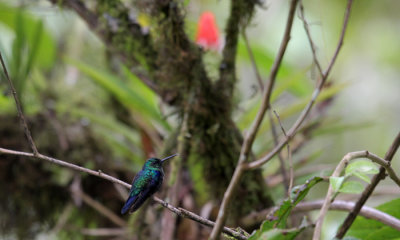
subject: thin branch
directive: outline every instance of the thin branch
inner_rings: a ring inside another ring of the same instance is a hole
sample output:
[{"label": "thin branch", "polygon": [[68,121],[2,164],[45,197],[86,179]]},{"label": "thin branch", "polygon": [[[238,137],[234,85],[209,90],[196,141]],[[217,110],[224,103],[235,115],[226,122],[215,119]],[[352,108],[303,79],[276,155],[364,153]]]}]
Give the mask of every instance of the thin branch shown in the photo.
[{"label": "thin branch", "polygon": [[[96,171],[89,169],[73,164],[57,159],[40,154],[36,156],[32,153],[23,152],[11,150],[3,148],[0,148],[0,154],[14,155],[17,156],[28,157],[28,158],[44,160],[55,164],[64,167],[80,172],[83,172],[95,176],[102,178],[111,182],[119,184],[129,189],[131,188],[131,185],[116,178],[104,173],[100,170]],[[209,226],[214,226],[215,223],[207,219],[201,217],[191,212],[190,216],[183,214],[183,211],[190,212],[180,208],[179,209],[164,201],[157,197],[153,196],[153,200],[171,211],[182,217],[186,217],[204,225]],[[223,232],[232,236],[236,237],[240,239],[247,239],[247,237],[242,234],[235,231],[231,229],[224,227]],[[206,222],[208,224],[203,224]]]},{"label": "thin branch", "polygon": [[[242,32],[242,34],[246,47],[248,53],[251,61],[254,72],[255,72],[257,81],[259,85],[260,90],[263,91],[264,87],[262,81],[261,75],[258,68],[251,48],[249,42],[245,29]],[[289,182],[285,167],[284,160],[281,154],[279,152],[278,156],[280,163],[280,170],[282,175],[285,188],[286,192],[289,188]],[[274,143],[276,146],[278,143],[278,136],[276,132],[275,125],[273,120],[271,112],[269,110],[268,115],[269,113],[269,119],[271,128],[271,132],[273,137]]]},{"label": "thin branch", "polygon": [[[373,208],[367,206],[363,206],[360,211],[359,215],[367,218],[376,220],[395,229],[400,230],[400,220],[388,214]],[[242,219],[240,223],[243,226],[252,226],[265,220],[268,213],[275,208],[269,208],[259,212],[250,214]],[[313,201],[307,202],[302,202],[296,205],[293,209],[291,213],[304,212],[318,210],[322,207],[324,200],[317,200]],[[356,204],[354,202],[339,200],[335,200],[330,206],[329,210],[345,211],[349,212],[353,209]]]},{"label": "thin branch", "polygon": [[19,101],[16,90],[10,78],[6,67],[3,58],[1,51],[0,53],[0,59],[3,70],[8,81],[13,95],[20,120],[21,124],[23,127],[25,134],[26,137],[30,145],[32,151],[34,155],[38,155],[39,154],[36,146],[31,135],[31,133],[28,127],[28,125],[22,111],[22,107]]},{"label": "thin branch", "polygon": [[[294,174],[293,173],[293,165],[290,148],[289,141],[288,139],[287,148],[289,164],[289,186],[287,190],[287,194],[289,197],[290,199],[290,194],[292,190],[293,184],[293,178]],[[282,131],[285,137],[287,138],[287,135],[285,130],[283,126],[280,118],[277,112],[275,110],[273,111],[276,117],[277,118]]]},{"label": "thin branch", "polygon": [[[360,212],[360,216],[371,219],[376,220],[382,223],[395,229],[400,231],[400,220],[386,213],[373,208],[367,206],[363,206]],[[294,210],[296,212],[315,210],[317,210],[321,208],[323,204],[323,200],[318,201],[306,202],[297,205]],[[346,201],[336,200],[331,205],[329,209],[331,210],[350,211],[354,208],[355,204],[354,202],[350,202]]]},{"label": "thin branch", "polygon": [[348,24],[349,19],[353,0],[348,0],[342,29],[338,44],[333,56],[319,83],[317,87],[313,92],[312,97],[310,101],[304,109],[296,121],[290,129],[287,134],[288,137],[282,141],[270,152],[260,159],[247,164],[246,163],[245,169],[254,169],[259,167],[271,160],[273,156],[275,156],[277,152],[279,152],[296,133],[298,129],[308,115],[310,111],[321,91],[337,58],[343,44],[343,41]]},{"label": "thin branch", "polygon": [[[295,178],[311,174],[317,174],[318,171],[322,171],[324,170],[331,169],[335,166],[332,164],[312,164],[312,165],[305,167],[295,171],[294,174],[294,178]],[[283,182],[283,178],[282,178],[281,174],[277,174],[267,177],[267,183],[269,188],[275,187]]]},{"label": "thin branch", "polygon": [[80,232],[84,235],[98,237],[105,237],[118,236],[125,235],[128,233],[127,229],[121,228],[97,228],[93,229],[83,228]]},{"label": "thin branch", "polygon": [[290,39],[290,35],[293,23],[296,7],[299,0],[292,0],[290,6],[289,12],[284,34],[278,53],[272,66],[268,80],[268,84],[263,93],[263,99],[259,110],[254,121],[253,122],[250,129],[246,135],[242,146],[238,163],[232,178],[223,198],[216,221],[216,224],[213,229],[210,236],[210,240],[216,240],[218,239],[222,228],[225,222],[227,216],[226,212],[231,199],[234,194],[236,186],[237,186],[241,176],[244,171],[244,163],[247,159],[253,143],[266,111],[270,104],[270,98],[277,74]]},{"label": "thin branch", "polygon": [[[379,172],[379,173],[372,178],[371,182],[365,189],[361,195],[354,208],[348,215],[341,226],[336,235],[336,237],[340,239],[344,237],[345,234],[350,227],[354,221],[356,217],[367,200],[371,195],[378,183],[385,178],[386,174],[385,175],[385,170],[382,166]],[[400,132],[399,132],[393,142],[386,154],[384,158],[390,163],[392,159],[400,145]]]},{"label": "thin branch", "polygon": [[255,72],[257,81],[259,85],[260,90],[263,91],[264,89],[263,83],[262,82],[262,78],[257,66],[253,53],[253,52],[250,46],[245,29],[242,32],[242,34],[249,57],[251,61],[254,72]]},{"label": "thin branch", "polygon": [[[399,179],[390,166],[390,162],[383,159],[374,154],[367,151],[360,151],[356,152],[347,153],[339,163],[336,168],[331,177],[339,177],[341,173],[350,161],[354,159],[361,158],[367,158],[385,168],[391,178],[400,186],[400,181]],[[314,231],[313,240],[317,240],[320,239],[321,232],[324,219],[326,214],[335,195],[335,192],[331,184],[327,192],[325,200],[318,217]]]},{"label": "thin branch", "polygon": [[126,227],[127,225],[126,221],[124,221],[124,220],[109,209],[99,202],[95,200],[88,195],[82,191],[79,191],[81,192],[76,193],[81,195],[83,201],[88,205],[96,210],[101,214],[106,217],[111,221],[117,225],[121,227]]},{"label": "thin branch", "polygon": [[[288,191],[289,187],[289,179],[287,175],[287,174],[283,157],[280,151],[277,155],[279,160],[280,166],[281,177],[286,191],[286,197],[288,197],[290,195]],[[273,136],[273,139],[275,146],[279,143],[278,139],[278,135],[277,135],[273,118],[271,111],[268,111],[269,118],[271,131]],[[269,185],[269,180],[268,183]]]},{"label": "thin branch", "polygon": [[318,60],[318,58],[316,54],[316,46],[313,41],[312,38],[307,20],[305,19],[303,2],[302,0],[300,2],[300,18],[303,22],[304,28],[306,32],[312,52],[313,56],[314,63],[316,64],[318,70],[321,77],[324,75],[321,65]]},{"label": "thin branch", "polygon": [[60,215],[58,216],[57,221],[57,222],[53,228],[49,231],[52,235],[56,235],[57,237],[58,232],[63,229],[65,225],[70,217],[74,208],[75,208],[71,202],[69,202],[62,211]]}]

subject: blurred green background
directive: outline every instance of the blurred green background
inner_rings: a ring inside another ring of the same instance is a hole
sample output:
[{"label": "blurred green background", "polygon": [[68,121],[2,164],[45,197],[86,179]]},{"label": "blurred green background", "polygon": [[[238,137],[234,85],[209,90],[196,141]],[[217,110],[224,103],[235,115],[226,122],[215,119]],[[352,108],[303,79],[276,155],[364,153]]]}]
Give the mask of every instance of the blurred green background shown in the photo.
[{"label": "blurred green background", "polygon": [[[179,124],[173,110],[159,100],[157,96],[116,59],[111,56],[106,47],[75,13],[52,6],[48,1],[12,1],[0,0],[0,49],[3,54],[32,129],[34,138],[41,152],[93,169],[100,169],[129,182],[148,156],[162,153],[164,142]],[[316,167],[295,180],[297,185],[314,175],[329,174],[348,151],[368,150],[380,156],[384,155],[399,130],[400,116],[400,19],[398,15],[400,1],[365,1],[355,1],[343,48],[329,78],[329,86],[318,99],[324,103],[316,107],[308,124],[317,123],[318,128],[305,135],[308,143],[292,156],[295,163],[307,158],[307,165],[299,165],[297,170]],[[116,197],[111,183],[103,183],[96,188],[97,178],[83,176],[49,164],[0,155],[0,211],[0,239],[22,239],[55,237],[62,239],[85,238],[83,233],[75,230],[114,226],[111,222],[83,203],[81,197],[71,200],[69,189],[74,181],[82,181],[85,192],[117,213],[126,192]],[[291,40],[279,73],[272,104],[281,117],[285,128],[289,128],[309,99],[319,75],[313,63],[310,48],[301,21],[296,14]],[[270,0],[264,3],[265,8],[258,8],[247,33],[261,75],[265,80],[280,43],[286,21],[287,1]],[[305,11],[323,68],[327,67],[339,37],[346,1],[305,0]],[[235,94],[237,106],[233,117],[242,132],[249,127],[256,114],[261,98],[255,74],[242,37],[238,46],[237,66],[238,85]],[[16,116],[16,109],[3,74],[0,83],[0,147],[18,150],[28,150]],[[217,24],[222,32],[229,13],[229,1],[194,1],[185,1],[186,13],[186,32],[194,39],[198,18],[203,11],[212,11],[216,16]],[[395,198],[400,192],[387,178],[379,187],[367,205],[374,206]],[[257,157],[263,155],[273,145],[268,120],[264,122],[253,148]],[[329,215],[324,234],[325,239],[330,239],[346,214],[336,212]],[[203,58],[211,77],[217,74],[220,54],[208,51]],[[279,163],[275,158],[264,169],[266,179],[270,181],[279,174]],[[328,184],[323,183],[310,191],[309,199],[323,198]],[[284,198],[282,183],[272,186],[274,199],[278,202]],[[393,166],[396,171],[400,166],[399,157],[395,156]],[[146,16],[138,13],[143,24],[147,24]],[[355,199],[355,195],[347,194],[343,199]],[[203,204],[208,196],[199,196]]]}]

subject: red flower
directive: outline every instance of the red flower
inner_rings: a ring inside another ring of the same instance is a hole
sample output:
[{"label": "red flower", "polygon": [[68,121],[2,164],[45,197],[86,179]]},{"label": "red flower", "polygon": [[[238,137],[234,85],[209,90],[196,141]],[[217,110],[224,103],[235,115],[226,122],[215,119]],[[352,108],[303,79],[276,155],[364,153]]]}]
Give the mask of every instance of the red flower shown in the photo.
[{"label": "red flower", "polygon": [[215,21],[214,13],[210,12],[207,11],[203,13],[202,14],[198,23],[198,27],[196,37],[196,43],[205,49],[211,49],[217,51],[218,51],[221,45],[221,42],[219,36],[219,31]]}]

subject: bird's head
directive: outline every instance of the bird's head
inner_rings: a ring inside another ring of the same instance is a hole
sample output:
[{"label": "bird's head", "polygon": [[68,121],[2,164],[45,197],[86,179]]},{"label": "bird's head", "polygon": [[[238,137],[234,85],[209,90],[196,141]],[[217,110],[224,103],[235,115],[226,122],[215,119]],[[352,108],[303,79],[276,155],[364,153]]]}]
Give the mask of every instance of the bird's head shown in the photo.
[{"label": "bird's head", "polygon": [[151,158],[147,160],[144,166],[144,168],[161,168],[164,161],[165,161],[178,155],[179,154],[174,154],[172,155],[162,159],[155,158]]}]

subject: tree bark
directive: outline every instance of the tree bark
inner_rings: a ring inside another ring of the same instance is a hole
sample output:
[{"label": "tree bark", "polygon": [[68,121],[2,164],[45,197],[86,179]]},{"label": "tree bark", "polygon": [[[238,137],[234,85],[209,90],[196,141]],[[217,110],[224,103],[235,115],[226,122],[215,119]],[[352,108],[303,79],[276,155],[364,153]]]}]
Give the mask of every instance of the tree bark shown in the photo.
[{"label": "tree bark", "polygon": [[[189,103],[192,116],[188,126],[190,134],[191,154],[189,162],[190,167],[194,166],[193,171],[202,170],[203,183],[213,200],[220,201],[234,171],[239,155],[242,138],[241,134],[232,119],[233,104],[232,106],[233,90],[236,82],[235,65],[236,50],[241,26],[249,22],[258,1],[252,0],[236,0],[231,2],[231,11],[226,28],[226,45],[223,51],[223,58],[220,64],[220,78],[213,82],[208,76],[202,60],[203,51],[189,39],[184,30],[185,21],[181,3],[177,1],[167,0],[158,0],[148,1],[139,6],[139,11],[145,11],[157,24],[148,32],[134,20],[129,13],[129,9],[119,0],[97,0],[95,9],[88,9],[83,2],[76,0],[62,0],[61,5],[73,10],[85,20],[89,26],[107,46],[109,52],[119,56],[123,61],[139,78],[159,95],[164,102],[178,109],[181,116]],[[232,223],[251,210],[263,209],[273,205],[260,170],[255,170],[245,174],[238,188],[237,199],[230,210]],[[50,0],[55,4],[61,4],[59,0]]]}]

